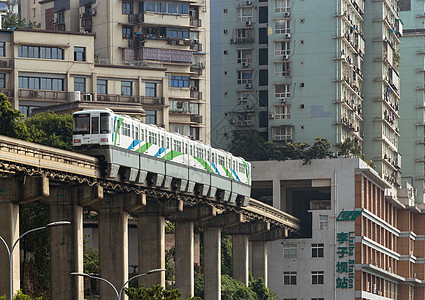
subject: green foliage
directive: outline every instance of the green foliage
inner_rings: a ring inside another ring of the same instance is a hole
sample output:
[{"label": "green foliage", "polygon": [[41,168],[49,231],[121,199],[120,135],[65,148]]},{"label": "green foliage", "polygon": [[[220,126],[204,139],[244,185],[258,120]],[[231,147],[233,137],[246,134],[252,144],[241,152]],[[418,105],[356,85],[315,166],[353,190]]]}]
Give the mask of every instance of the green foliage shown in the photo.
[{"label": "green foliage", "polygon": [[313,159],[317,159],[332,158],[333,154],[331,150],[330,151],[331,147],[329,143],[325,138],[321,138],[317,137],[314,142],[313,146],[312,146],[305,150],[304,159],[304,164],[311,164],[311,160]]},{"label": "green foliage", "polygon": [[166,268],[165,275],[165,279],[169,281],[174,281],[175,279],[175,247],[173,247],[166,251],[165,258],[165,270]]},{"label": "green foliage", "polygon": [[228,275],[222,275],[221,278],[221,287],[222,299],[225,300],[255,300],[256,298],[254,293],[246,286],[241,282],[237,281]]},{"label": "green foliage", "polygon": [[99,274],[99,250],[91,246],[89,248],[88,243],[88,239],[89,235],[88,234],[84,236],[83,245],[83,267],[84,273],[93,274]]},{"label": "green foliage", "polygon": [[195,297],[198,297],[202,299],[204,298],[204,279],[203,274],[198,274],[200,275],[195,276],[194,281],[194,293]]},{"label": "green foliage", "polygon": [[232,275],[232,245],[231,236],[222,234],[221,237],[221,270],[222,274],[230,276]]},{"label": "green foliage", "polygon": [[[124,288],[125,293],[129,296],[129,300],[143,300],[147,299],[152,300],[185,300],[182,297],[182,293],[177,289],[166,290],[160,285],[156,285],[149,288],[146,288],[142,285],[137,288]],[[196,300],[201,298],[193,297],[187,299]]]},{"label": "green foliage", "polygon": [[4,16],[2,19],[2,28],[9,29],[15,28],[28,29],[41,29],[41,23],[37,23],[30,21],[25,20],[27,19],[22,19],[16,15],[14,14],[9,14],[11,15]]},{"label": "green foliage", "polygon": [[73,124],[72,115],[68,114],[64,115],[59,115],[52,112],[45,112],[30,117],[24,120],[26,126],[30,137],[29,140],[33,142],[66,150],[72,150],[72,128]]},{"label": "green foliage", "polygon": [[251,279],[249,283],[249,287],[256,295],[256,299],[261,300],[266,300],[277,299],[276,294],[271,289],[267,287],[263,278],[258,278],[256,279]]},{"label": "green foliage", "polygon": [[[40,295],[46,298],[49,294],[50,284],[50,268],[49,247],[50,245],[49,230],[43,230],[32,233],[26,236],[21,240],[20,245],[22,253],[21,285],[24,292],[28,294],[33,298]],[[25,232],[29,230],[41,226],[39,225],[49,223],[49,206],[38,202],[32,202],[20,206],[20,232]]]},{"label": "green foliage", "polygon": [[165,229],[167,233],[170,233],[175,232],[175,222],[169,221],[170,220],[165,220]]},{"label": "green foliage", "polygon": [[337,148],[337,154],[339,158],[341,156],[346,158],[351,157],[360,157],[362,156],[360,148],[355,140],[347,139],[343,142],[341,142],[335,145],[336,150]]},{"label": "green foliage", "polygon": [[0,93],[0,134],[3,135],[15,138],[28,139],[29,136],[25,124],[21,120],[22,117],[24,117],[19,111],[13,108],[9,100],[4,94]]},{"label": "green foliage", "polygon": [[[21,292],[23,291],[20,290],[19,289],[17,294],[13,296],[13,300],[32,300],[31,297]],[[8,298],[4,295],[0,297],[0,300],[7,300]],[[36,300],[41,300],[44,298],[40,297],[37,297]]]}]

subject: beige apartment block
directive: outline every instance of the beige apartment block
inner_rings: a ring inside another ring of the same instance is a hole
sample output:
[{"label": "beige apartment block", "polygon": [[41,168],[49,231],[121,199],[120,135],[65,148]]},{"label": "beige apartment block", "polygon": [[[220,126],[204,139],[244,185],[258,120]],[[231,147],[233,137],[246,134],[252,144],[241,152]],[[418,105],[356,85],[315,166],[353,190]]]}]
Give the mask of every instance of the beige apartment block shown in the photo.
[{"label": "beige apartment block", "polygon": [[[61,36],[76,36],[76,43],[86,47],[86,60],[83,64],[89,69],[86,79],[86,89],[81,95],[113,110],[130,114],[140,114],[144,109],[147,123],[153,123],[175,132],[209,143],[210,114],[209,17],[209,1],[181,1],[175,2],[104,0],[100,1],[90,0],[67,0],[61,1],[45,0],[40,2],[41,18],[43,33],[61,41]],[[71,42],[69,48],[64,49],[70,62],[75,62]],[[71,75],[65,89],[69,93],[76,89]],[[91,39],[90,44],[82,41],[89,35]],[[63,104],[54,110],[69,109]],[[57,63],[66,65],[66,59]],[[119,106],[111,107],[112,103],[119,103]],[[73,70],[73,65],[68,71]]]}]

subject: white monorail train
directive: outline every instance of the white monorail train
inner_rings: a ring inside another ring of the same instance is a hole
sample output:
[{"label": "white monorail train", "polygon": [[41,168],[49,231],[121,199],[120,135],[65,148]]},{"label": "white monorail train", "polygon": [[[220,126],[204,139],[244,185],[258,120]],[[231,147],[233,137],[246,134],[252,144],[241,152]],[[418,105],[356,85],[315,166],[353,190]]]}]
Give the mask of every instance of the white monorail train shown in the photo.
[{"label": "white monorail train", "polygon": [[107,163],[106,177],[110,179],[121,180],[160,187],[168,189],[177,189],[182,192],[194,193],[221,201],[227,201],[244,206],[248,204],[251,184],[251,165],[243,159],[223,150],[213,148],[206,144],[176,133],[170,133],[157,126],[145,124],[136,119],[123,115],[118,115],[108,109],[100,109],[96,110],[85,110],[74,113],[73,142],[74,149],[82,153],[99,157]]}]

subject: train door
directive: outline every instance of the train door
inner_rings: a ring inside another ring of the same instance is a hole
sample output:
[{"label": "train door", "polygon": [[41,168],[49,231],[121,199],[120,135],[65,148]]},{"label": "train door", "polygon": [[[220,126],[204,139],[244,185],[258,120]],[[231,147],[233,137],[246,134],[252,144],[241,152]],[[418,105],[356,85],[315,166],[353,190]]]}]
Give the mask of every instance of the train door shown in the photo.
[{"label": "train door", "polygon": [[91,142],[95,144],[98,144],[100,141],[100,122],[99,113],[92,113],[91,116]]}]

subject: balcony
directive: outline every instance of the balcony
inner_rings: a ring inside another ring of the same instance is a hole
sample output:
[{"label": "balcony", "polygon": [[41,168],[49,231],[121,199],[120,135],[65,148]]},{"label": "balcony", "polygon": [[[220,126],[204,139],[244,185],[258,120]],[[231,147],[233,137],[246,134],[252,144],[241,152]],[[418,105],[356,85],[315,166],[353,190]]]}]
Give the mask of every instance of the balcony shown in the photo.
[{"label": "balcony", "polygon": [[55,31],[65,31],[65,23],[58,23],[60,24],[55,24]]},{"label": "balcony", "polygon": [[81,27],[85,29],[86,30],[91,30],[92,26],[92,17],[90,16],[86,16],[81,18]]},{"label": "balcony", "polygon": [[200,41],[194,40],[192,44],[190,45],[190,49],[198,52],[202,51],[202,44],[200,43],[198,42]]},{"label": "balcony", "polygon": [[131,49],[127,48],[123,49],[123,61],[127,62],[142,61],[156,61],[174,63],[192,63],[192,52],[188,50],[178,50],[172,49],[154,48],[142,47],[139,49]]},{"label": "balcony", "polygon": [[22,99],[22,98],[29,99],[51,100],[61,100],[66,101],[67,99],[67,93],[64,91],[54,91],[34,90],[29,90],[19,89],[18,94],[19,98]]},{"label": "balcony", "polygon": [[198,123],[202,123],[202,116],[200,115],[190,115],[190,122]]},{"label": "balcony", "polygon": [[190,20],[190,26],[198,27],[202,27],[202,20],[200,19],[196,19],[191,17]]},{"label": "balcony", "polygon": [[8,97],[9,98],[13,98],[14,96],[14,90],[12,89],[0,89],[0,93],[2,93]]},{"label": "balcony", "polygon": [[128,22],[132,24],[140,24],[144,22],[144,13],[140,13],[136,14],[132,14],[128,15]]},{"label": "balcony", "polygon": [[311,201],[310,202],[310,210],[331,210],[331,200],[313,200]]},{"label": "balcony", "polygon": [[153,97],[141,96],[141,103],[144,105],[164,105],[165,103],[165,101],[164,97]]},{"label": "balcony", "polygon": [[230,40],[231,44],[241,44],[252,43],[254,42],[254,38],[252,37],[235,37],[237,38],[233,38]]},{"label": "balcony", "polygon": [[97,97],[97,101],[111,102],[118,103],[135,103],[140,104],[140,97],[131,95],[132,96],[122,95],[100,94],[98,94]]},{"label": "balcony", "polygon": [[13,60],[11,60],[1,59],[0,62],[0,68],[13,68]]},{"label": "balcony", "polygon": [[193,90],[191,88],[190,94],[190,98],[196,98],[194,99],[202,100],[202,92],[198,91],[195,87]]}]

